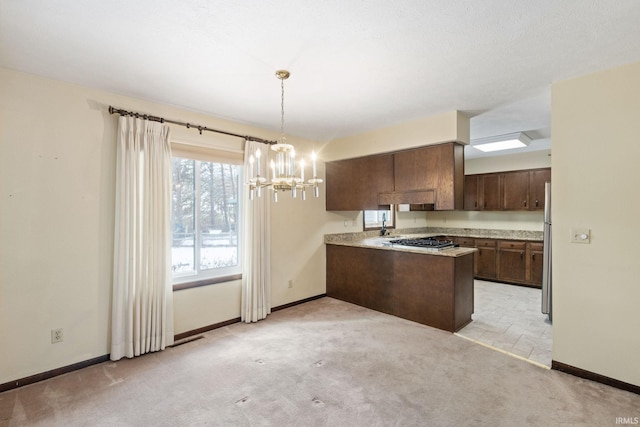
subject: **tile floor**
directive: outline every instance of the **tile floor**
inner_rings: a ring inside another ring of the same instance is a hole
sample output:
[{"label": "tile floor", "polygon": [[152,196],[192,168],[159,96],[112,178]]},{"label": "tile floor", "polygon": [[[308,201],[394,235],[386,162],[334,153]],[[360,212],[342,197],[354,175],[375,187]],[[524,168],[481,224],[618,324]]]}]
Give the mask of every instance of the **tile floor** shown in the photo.
[{"label": "tile floor", "polygon": [[552,327],[547,318],[540,310],[541,300],[541,289],[475,280],[475,312],[472,317],[473,321],[457,333],[462,336],[516,355],[546,366],[550,366],[552,357]]}]

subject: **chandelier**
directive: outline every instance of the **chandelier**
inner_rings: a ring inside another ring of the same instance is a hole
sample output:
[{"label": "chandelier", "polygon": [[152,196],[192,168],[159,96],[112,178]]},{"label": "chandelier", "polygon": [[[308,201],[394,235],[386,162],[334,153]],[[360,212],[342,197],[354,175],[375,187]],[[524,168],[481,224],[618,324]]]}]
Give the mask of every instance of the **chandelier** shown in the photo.
[{"label": "chandelier", "polygon": [[248,181],[250,192],[250,200],[254,200],[254,192],[257,197],[261,197],[263,188],[271,187],[273,194],[273,201],[278,202],[278,192],[290,191],[293,198],[297,197],[298,190],[300,191],[302,200],[306,200],[306,189],[312,188],[315,197],[319,197],[319,185],[324,180],[317,178],[316,159],[315,151],[312,152],[311,160],[312,164],[312,177],[305,182],[305,168],[306,164],[304,159],[297,160],[295,149],[292,144],[287,144],[284,134],[284,82],[290,75],[289,71],[279,69],[275,74],[277,78],[281,80],[281,124],[280,129],[281,135],[279,141],[270,147],[275,153],[275,161],[271,160],[268,170],[264,172],[267,177],[261,175],[261,150],[257,149],[249,158],[251,177]]}]

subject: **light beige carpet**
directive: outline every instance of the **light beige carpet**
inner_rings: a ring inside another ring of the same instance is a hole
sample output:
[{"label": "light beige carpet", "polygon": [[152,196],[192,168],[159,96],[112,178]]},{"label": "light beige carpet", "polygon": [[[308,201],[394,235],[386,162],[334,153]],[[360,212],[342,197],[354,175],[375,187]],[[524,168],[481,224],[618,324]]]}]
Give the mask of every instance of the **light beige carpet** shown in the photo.
[{"label": "light beige carpet", "polygon": [[239,323],[204,334],[204,338],[161,352],[115,363],[108,362],[39,383],[0,394],[0,425],[87,426],[476,426],[571,425],[602,426],[615,425],[616,417],[640,417],[640,396],[558,372],[546,370],[491,350],[445,332],[329,298],[318,300],[273,313],[267,320],[249,325]]}]

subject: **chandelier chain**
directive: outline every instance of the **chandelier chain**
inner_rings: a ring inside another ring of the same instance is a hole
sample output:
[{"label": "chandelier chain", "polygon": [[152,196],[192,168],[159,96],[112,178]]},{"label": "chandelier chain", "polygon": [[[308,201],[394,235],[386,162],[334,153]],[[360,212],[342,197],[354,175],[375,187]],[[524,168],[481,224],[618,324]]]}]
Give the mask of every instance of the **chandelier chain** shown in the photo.
[{"label": "chandelier chain", "polygon": [[281,79],[281,130],[281,140],[284,140],[284,79]]}]

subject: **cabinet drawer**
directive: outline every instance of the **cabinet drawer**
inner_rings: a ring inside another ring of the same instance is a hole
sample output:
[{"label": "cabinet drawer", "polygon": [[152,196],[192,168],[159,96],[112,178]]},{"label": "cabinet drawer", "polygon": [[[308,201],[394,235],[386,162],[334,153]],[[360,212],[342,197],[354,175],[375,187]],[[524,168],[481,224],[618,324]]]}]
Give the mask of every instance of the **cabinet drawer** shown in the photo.
[{"label": "cabinet drawer", "polygon": [[475,239],[475,246],[479,248],[480,247],[490,247],[495,248],[496,246],[496,241],[491,239]]},{"label": "cabinet drawer", "polygon": [[504,249],[525,250],[526,242],[508,241],[500,241],[499,244],[499,249]]},{"label": "cabinet drawer", "polygon": [[455,237],[454,240],[455,243],[462,247],[466,247],[471,248],[475,247],[475,239],[471,238],[463,237]]},{"label": "cabinet drawer", "polygon": [[543,251],[543,243],[535,242],[530,242],[529,244],[530,250],[535,251]]}]

